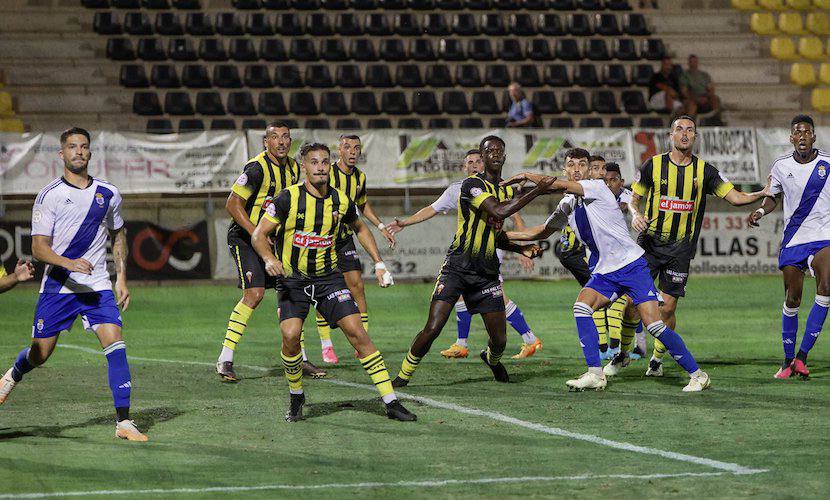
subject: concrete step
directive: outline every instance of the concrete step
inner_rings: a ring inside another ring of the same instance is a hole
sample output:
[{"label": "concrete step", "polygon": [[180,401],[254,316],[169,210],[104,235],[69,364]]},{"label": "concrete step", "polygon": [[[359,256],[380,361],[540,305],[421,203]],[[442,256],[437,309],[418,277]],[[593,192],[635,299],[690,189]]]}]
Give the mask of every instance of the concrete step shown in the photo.
[{"label": "concrete step", "polygon": [[684,34],[680,35],[670,34],[660,35],[672,55],[679,59],[685,60],[690,54],[698,55],[701,59],[719,57],[723,57],[726,52],[733,60],[750,59],[768,56],[768,42],[752,34],[713,34],[699,35]]},{"label": "concrete step", "polygon": [[61,33],[84,33],[92,30],[92,23],[93,15],[90,11],[75,9],[43,9],[31,10],[23,11],[4,11],[0,19],[0,35],[5,36],[16,33],[32,33],[42,36],[46,33],[50,34]]}]

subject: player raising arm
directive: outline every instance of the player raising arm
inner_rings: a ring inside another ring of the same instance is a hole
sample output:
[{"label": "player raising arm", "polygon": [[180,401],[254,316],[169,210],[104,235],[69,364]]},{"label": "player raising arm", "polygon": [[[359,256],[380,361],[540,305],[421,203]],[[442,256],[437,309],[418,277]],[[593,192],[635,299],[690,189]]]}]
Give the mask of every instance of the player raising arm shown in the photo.
[{"label": "player raising arm", "polygon": [[13,274],[7,275],[4,266],[0,262],[0,293],[5,292],[15,287],[18,283],[30,280],[34,277],[34,267],[30,261],[17,260]]}]

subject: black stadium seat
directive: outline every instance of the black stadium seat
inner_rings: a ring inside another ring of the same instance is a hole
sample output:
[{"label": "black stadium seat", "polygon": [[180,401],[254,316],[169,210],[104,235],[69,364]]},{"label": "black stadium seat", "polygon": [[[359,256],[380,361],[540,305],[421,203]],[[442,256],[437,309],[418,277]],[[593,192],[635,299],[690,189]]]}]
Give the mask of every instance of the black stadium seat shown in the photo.
[{"label": "black stadium seat", "polygon": [[417,61],[435,61],[436,59],[435,50],[431,39],[425,38],[415,38],[410,41],[409,54],[410,58]]},{"label": "black stadium seat", "polygon": [[466,93],[462,91],[445,91],[442,96],[442,112],[450,114],[470,114],[470,109],[467,103]]},{"label": "black stadium seat", "polygon": [[395,80],[398,86],[409,88],[414,88],[423,87],[424,84],[420,69],[417,65],[411,64],[397,65]]},{"label": "black stadium seat", "polygon": [[447,39],[440,39],[438,47],[438,58],[447,61],[462,61],[467,59],[462,42],[456,38],[449,38]]},{"label": "black stadium seat", "polygon": [[368,38],[358,38],[351,41],[350,49],[349,50],[351,58],[356,61],[377,61],[378,58],[373,41]]},{"label": "black stadium seat", "polygon": [[525,59],[525,55],[519,40],[515,38],[502,38],[498,43],[498,58],[507,61],[520,61]]},{"label": "black stadium seat", "polygon": [[354,92],[351,97],[351,111],[356,114],[363,115],[375,115],[380,113],[375,98],[374,92],[362,91]]},{"label": "black stadium seat", "polygon": [[621,38],[614,39],[613,58],[621,60],[632,61],[640,59],[637,53],[635,44],[633,39]]},{"label": "black stadium seat", "polygon": [[604,124],[602,118],[598,117],[584,117],[579,120],[578,127],[581,128],[603,128]]},{"label": "black stadium seat", "polygon": [[621,97],[621,101],[627,114],[646,114],[648,111],[645,99],[640,91],[636,90],[627,90],[622,92]]},{"label": "black stadium seat", "polygon": [[567,117],[555,117],[550,120],[549,125],[550,128],[555,128],[570,129],[574,128],[574,124],[572,119]]},{"label": "black stadium seat", "polygon": [[299,61],[317,61],[318,59],[317,51],[312,40],[308,39],[300,39],[296,38],[291,40],[290,51],[289,51],[291,59]]},{"label": "black stadium seat", "polygon": [[571,80],[568,74],[567,67],[561,64],[554,64],[546,66],[544,73],[544,81],[546,85],[557,87],[567,87],[571,85]]},{"label": "black stadium seat", "polygon": [[216,65],[213,69],[213,86],[221,88],[242,88],[242,81],[238,69],[236,65]]},{"label": "black stadium seat", "polygon": [[85,8],[96,9],[106,9],[110,7],[109,0],[82,0],[81,3]]},{"label": "black stadium seat", "polygon": [[258,101],[258,109],[259,113],[265,115],[280,116],[288,114],[288,112],[281,92],[263,92],[259,94]]},{"label": "black stadium seat", "polygon": [[481,77],[478,67],[479,66],[466,64],[462,65],[456,66],[456,70],[455,83],[460,86],[465,87],[473,87],[471,88],[481,87],[483,83]]},{"label": "black stadium seat", "polygon": [[612,10],[623,11],[632,10],[628,0],[606,0],[606,8]]},{"label": "black stadium seat", "polygon": [[398,120],[398,128],[403,129],[423,129],[423,124],[419,118],[404,118]]},{"label": "black stadium seat", "polygon": [[291,0],[262,0],[263,8],[270,10],[283,11],[289,9],[291,5]]},{"label": "black stadium seat", "polygon": [[536,110],[543,115],[557,114],[561,112],[558,105],[555,92],[551,91],[538,91],[533,94],[532,101]]},{"label": "black stadium seat", "polygon": [[215,34],[212,22],[206,13],[202,12],[192,12],[187,14],[185,26],[185,31],[189,34],[195,36],[211,36]]},{"label": "black stadium seat", "polygon": [[197,64],[190,64],[184,66],[182,70],[182,82],[185,87],[192,88],[210,88],[212,85],[205,66]]},{"label": "black stadium seat", "polygon": [[161,12],[156,15],[155,22],[155,32],[161,35],[168,36],[181,36],[184,34],[184,30],[178,15],[172,12]]},{"label": "black stadium seat", "polygon": [[284,88],[300,88],[304,86],[300,71],[296,65],[284,64],[275,68],[274,73],[274,81],[276,86]]},{"label": "black stadium seat", "polygon": [[439,13],[430,13],[425,16],[423,26],[424,33],[433,36],[442,36],[449,35],[452,31],[443,14]]},{"label": "black stadium seat", "polygon": [[478,38],[478,39],[469,40],[467,53],[470,58],[477,61],[492,61],[496,59],[489,39]]},{"label": "black stadium seat", "polygon": [[639,124],[640,127],[649,128],[657,128],[662,129],[665,125],[664,120],[660,117],[644,117],[640,119]]},{"label": "black stadium seat", "polygon": [[378,64],[374,65],[371,65],[366,68],[366,76],[365,81],[367,86],[379,88],[386,88],[394,86],[389,70],[389,66],[384,64]]},{"label": "black stadium seat", "polygon": [[574,68],[573,77],[573,84],[584,87],[598,87],[600,84],[596,68],[593,64],[579,64]]},{"label": "black stadium seat", "polygon": [[367,125],[367,129],[391,129],[392,125],[391,120],[383,118],[377,118],[373,119],[369,119]]},{"label": "black stadium seat", "polygon": [[505,128],[507,127],[507,123],[505,118],[491,118],[489,121],[488,127],[491,128]]},{"label": "black stadium seat", "polygon": [[596,14],[595,19],[595,30],[598,35],[605,36],[618,36],[622,33],[619,27],[617,16],[613,14]]},{"label": "black stadium seat", "polygon": [[338,15],[335,25],[335,31],[342,36],[358,36],[363,34],[363,30],[360,24],[359,19],[355,13],[342,13]]},{"label": "black stadium seat", "polygon": [[321,44],[320,49],[320,57],[327,61],[345,61],[349,59],[349,57],[342,40],[338,38],[332,39],[324,39]]},{"label": "black stadium seat", "polygon": [[593,33],[588,16],[585,14],[576,13],[570,14],[566,17],[566,29],[569,34],[573,36],[591,36]]},{"label": "black stadium seat", "polygon": [[301,24],[301,17],[293,13],[291,14],[280,14],[277,31],[284,36],[300,36],[304,34],[304,30]]},{"label": "black stadium seat", "polygon": [[625,87],[629,86],[629,82],[624,65],[618,64],[609,64],[602,67],[602,83],[611,87]]},{"label": "black stadium seat", "polygon": [[666,54],[666,49],[661,39],[644,39],[641,43],[641,49],[640,54],[642,58],[650,60],[661,60]]},{"label": "black stadium seat", "polygon": [[348,118],[344,119],[341,118],[337,120],[335,124],[335,128],[339,130],[359,130],[362,128],[360,120]]},{"label": "black stadium seat", "polygon": [[135,114],[146,116],[154,116],[163,114],[160,102],[158,96],[155,92],[136,92],[133,97],[133,103],[132,107]]},{"label": "black stadium seat", "polygon": [[351,0],[351,5],[354,9],[359,10],[373,10],[377,8],[378,0]]},{"label": "black stadium seat", "polygon": [[587,59],[597,61],[606,61],[611,59],[605,39],[601,38],[593,38],[586,41],[584,54]]},{"label": "black stadium seat", "polygon": [[433,118],[428,120],[427,129],[452,129],[453,125],[451,120],[446,118]]},{"label": "black stadium seat", "polygon": [[422,34],[422,31],[417,16],[411,13],[401,13],[395,15],[394,22],[394,32],[399,35],[404,36],[418,36]]},{"label": "black stadium seat", "polygon": [[381,40],[380,49],[379,48],[380,59],[389,62],[405,61],[409,58],[404,47],[403,41],[400,39],[388,38]]},{"label": "black stadium seat", "polygon": [[414,93],[412,100],[412,111],[417,114],[422,115],[434,115],[440,113],[435,95],[432,91],[419,91]]},{"label": "black stadium seat", "polygon": [[485,80],[486,84],[492,87],[506,87],[510,82],[510,77],[509,72],[506,66],[502,64],[492,64],[485,67]]},{"label": "black stadium seat", "polygon": [[545,61],[552,60],[554,57],[546,39],[533,38],[529,41],[527,47],[527,54],[528,58],[538,61]]},{"label": "black stadium seat", "polygon": [[431,65],[426,68],[425,77],[425,82],[428,87],[452,87],[453,85],[452,77],[448,65],[438,64],[436,65]]},{"label": "black stadium seat", "polygon": [[569,11],[576,10],[576,4],[575,0],[549,0],[548,4],[550,8],[557,10],[565,11]]},{"label": "black stadium seat", "polygon": [[267,39],[263,39],[260,43],[260,47],[259,54],[261,58],[267,61],[277,62],[288,61],[289,58],[282,40],[278,38],[271,38]]},{"label": "black stadium seat", "polygon": [[122,86],[129,88],[145,88],[149,86],[149,82],[143,65],[137,64],[126,64],[121,66],[119,74],[119,81]]},{"label": "black stadium seat", "polygon": [[178,129],[179,133],[196,132],[200,132],[205,129],[204,122],[200,119],[183,119],[179,121]]},{"label": "black stadium seat", "polygon": [[601,114],[616,114],[620,112],[613,92],[606,90],[599,90],[594,92],[591,98],[591,109],[595,112]]},{"label": "black stadium seat", "polygon": [[175,92],[168,92],[165,97],[164,108],[165,113],[174,116],[192,116],[194,113],[194,109],[190,99],[190,95],[186,92],[173,91]]},{"label": "black stadium seat", "polygon": [[376,36],[389,36],[393,34],[393,30],[386,15],[381,13],[373,13],[366,16],[363,30],[367,35]]},{"label": "black stadium seat", "polygon": [[479,118],[472,118],[466,117],[468,118],[461,118],[459,121],[459,128],[484,128],[483,121]]},{"label": "black stadium seat", "polygon": [[346,104],[345,98],[342,92],[336,91],[330,91],[321,93],[320,102],[320,109],[323,114],[332,116],[345,115],[349,114],[349,110]]},{"label": "black stadium seat", "polygon": [[582,59],[576,39],[561,38],[556,40],[556,58],[567,61],[577,61]]},{"label": "black stadium seat", "polygon": [[172,0],[172,6],[177,9],[182,10],[197,10],[201,8],[200,0]]},{"label": "black stadium seat", "polygon": [[509,30],[513,35],[520,36],[533,36],[538,32],[532,21],[530,14],[523,13],[521,14],[515,14],[511,15],[509,23]]},{"label": "black stadium seat", "polygon": [[231,119],[212,119],[210,125],[210,130],[219,130],[217,131],[226,130],[236,130],[236,124],[235,120]]},{"label": "black stadium seat", "polygon": [[127,12],[124,17],[124,23],[123,28],[126,33],[133,35],[153,35],[153,29],[147,14],[142,12]]},{"label": "black stadium seat", "polygon": [[148,9],[170,9],[170,3],[166,0],[141,0],[141,7]]},{"label": "black stadium seat", "polygon": [[405,115],[411,113],[404,93],[400,91],[391,91],[389,92],[383,92],[381,99],[381,109],[383,113],[394,115]]},{"label": "black stadium seat", "polygon": [[138,9],[141,7],[140,0],[111,0],[112,7],[120,9]]},{"label": "black stadium seat", "polygon": [[331,76],[328,65],[315,64],[306,66],[305,75],[305,84],[310,87],[315,88],[330,88],[335,86]]},{"label": "black stadium seat", "polygon": [[96,12],[94,15],[93,28],[96,33],[104,35],[117,35],[122,33],[123,31],[121,24],[118,20],[118,17],[112,12],[106,11],[108,12]]},{"label": "black stadium seat", "polygon": [[454,14],[452,25],[452,30],[456,35],[463,36],[476,36],[480,34],[480,31],[476,23],[474,15],[469,13]]},{"label": "black stadium seat", "polygon": [[194,61],[198,60],[198,55],[191,39],[189,38],[173,38],[168,41],[168,54],[170,58],[175,61]]},{"label": "black stadium seat", "polygon": [[270,75],[270,71],[267,66],[258,64],[256,65],[250,65],[245,68],[244,75],[244,85],[249,88],[269,88],[273,87],[273,82]]},{"label": "black stadium seat", "polygon": [[634,126],[633,120],[629,117],[611,117],[610,121],[608,126],[612,128],[630,128]]},{"label": "black stadium seat", "polygon": [[501,14],[495,13],[490,13],[486,14],[483,14],[480,21],[480,29],[483,34],[489,36],[503,36],[507,34],[507,30],[504,24]]},{"label": "black stadium seat", "polygon": [[651,34],[643,15],[638,13],[632,13],[623,15],[623,32],[632,36],[648,36]]},{"label": "black stadium seat", "polygon": [[305,129],[314,130],[327,130],[331,128],[329,120],[322,118],[318,118],[314,119],[309,119],[305,121],[304,126]]},{"label": "black stadium seat", "polygon": [[603,0],[579,0],[578,8],[582,10],[597,11],[602,10],[605,8]]},{"label": "black stadium seat", "polygon": [[146,132],[149,134],[168,134],[173,133],[173,126],[171,120],[167,119],[151,119],[147,121]]},{"label": "black stadium seat", "polygon": [[144,38],[139,40],[137,53],[138,57],[146,61],[162,61],[167,59],[167,56],[160,39],[152,38]]},{"label": "black stadium seat", "polygon": [[292,114],[301,115],[315,115],[319,114],[319,111],[313,95],[311,92],[295,92],[290,95],[289,109]]},{"label": "black stadium seat", "polygon": [[344,64],[337,67],[335,77],[337,86],[347,88],[359,88],[364,85],[360,70],[358,66],[353,64]]},{"label": "black stadium seat", "polygon": [[262,6],[259,0],[232,0],[231,4],[235,8],[241,10],[256,10],[261,8]]},{"label": "black stadium seat", "polygon": [[313,13],[305,17],[305,33],[314,36],[330,36],[336,34],[329,20],[328,16],[324,13]]},{"label": "black stadium seat", "polygon": [[525,87],[537,87],[543,84],[542,83],[536,65],[532,64],[526,64],[515,67],[514,72],[513,80]]},{"label": "black stadium seat", "polygon": [[558,14],[550,13],[545,13],[538,16],[538,30],[540,34],[548,36],[562,36],[566,34],[564,27],[563,27],[561,19]]},{"label": "black stadium seat", "polygon": [[229,52],[230,58],[236,61],[247,62],[259,60],[259,56],[257,53],[252,40],[247,38],[232,38],[230,42]]},{"label": "black stadium seat", "polygon": [[159,64],[152,67],[150,80],[153,86],[161,88],[179,88],[181,85],[175,66],[168,64]]},{"label": "black stadium seat", "polygon": [[224,44],[221,39],[212,38],[200,39],[199,52],[199,58],[205,61],[219,62],[228,60],[228,56]]},{"label": "black stadium seat", "polygon": [[587,101],[584,94],[579,91],[568,91],[563,94],[562,103],[562,110],[567,113],[574,114],[585,114],[589,113]]},{"label": "black stadium seat", "polygon": [[246,33],[255,36],[271,36],[275,34],[274,28],[270,20],[270,17],[261,12],[255,12],[249,14],[246,21],[245,28]]},{"label": "black stadium seat", "polygon": [[502,113],[501,107],[498,104],[494,93],[490,91],[474,91],[472,97],[472,109],[475,113],[484,114],[498,114]]}]

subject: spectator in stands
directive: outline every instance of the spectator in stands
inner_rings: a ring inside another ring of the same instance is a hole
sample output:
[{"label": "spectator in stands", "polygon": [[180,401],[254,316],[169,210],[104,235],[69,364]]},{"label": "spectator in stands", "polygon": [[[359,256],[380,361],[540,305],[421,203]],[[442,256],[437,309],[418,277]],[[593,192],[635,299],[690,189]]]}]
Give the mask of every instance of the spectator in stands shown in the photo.
[{"label": "spectator in stands", "polygon": [[661,66],[661,70],[652,76],[649,86],[649,108],[655,111],[671,113],[675,116],[684,114],[684,108],[681,96],[681,91],[679,75],[674,70],[672,59],[667,56],[662,59]]},{"label": "spectator in stands", "polygon": [[684,71],[680,78],[681,91],[683,96],[686,109],[686,113],[694,117],[699,113],[709,113],[718,114],[720,110],[720,103],[719,99],[714,92],[714,85],[710,76],[707,72],[699,70],[699,61],[697,56],[693,54],[688,57],[688,69]]},{"label": "spectator in stands", "polygon": [[537,118],[533,105],[526,97],[519,83],[513,82],[508,87],[508,93],[512,101],[511,107],[508,112],[507,127],[532,127],[536,126]]}]

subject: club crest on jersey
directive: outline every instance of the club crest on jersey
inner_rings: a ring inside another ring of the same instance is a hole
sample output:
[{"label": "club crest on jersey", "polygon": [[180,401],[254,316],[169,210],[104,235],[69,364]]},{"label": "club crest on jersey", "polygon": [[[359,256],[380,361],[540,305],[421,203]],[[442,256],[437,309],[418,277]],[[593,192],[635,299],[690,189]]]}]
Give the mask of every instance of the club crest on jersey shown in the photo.
[{"label": "club crest on jersey", "polygon": [[823,179],[827,176],[826,167],[824,164],[820,164],[817,168],[817,172],[819,177]]},{"label": "club crest on jersey", "polygon": [[38,318],[36,327],[39,332],[42,332],[44,328],[44,321],[43,319],[39,319]]},{"label": "club crest on jersey", "polygon": [[312,249],[325,249],[331,247],[333,243],[333,239],[332,236],[322,236],[312,232],[296,232],[293,237],[293,246]]},{"label": "club crest on jersey", "polygon": [[244,186],[248,183],[248,178],[247,174],[243,173],[237,178],[236,183],[237,185]]},{"label": "club crest on jersey", "polygon": [[95,200],[99,207],[103,208],[105,202],[103,194],[99,193],[95,193]]}]

